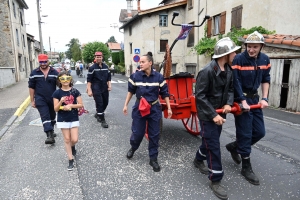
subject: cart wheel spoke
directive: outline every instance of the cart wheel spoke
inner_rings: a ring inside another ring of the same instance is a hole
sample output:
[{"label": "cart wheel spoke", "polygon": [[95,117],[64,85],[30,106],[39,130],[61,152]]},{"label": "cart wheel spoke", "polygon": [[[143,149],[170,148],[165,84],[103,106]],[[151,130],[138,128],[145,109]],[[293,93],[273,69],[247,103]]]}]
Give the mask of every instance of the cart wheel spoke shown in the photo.
[{"label": "cart wheel spoke", "polygon": [[188,118],[182,119],[183,124],[186,129],[190,134],[194,135],[198,135],[200,134],[199,123],[198,117],[196,112],[192,112],[190,118]]}]

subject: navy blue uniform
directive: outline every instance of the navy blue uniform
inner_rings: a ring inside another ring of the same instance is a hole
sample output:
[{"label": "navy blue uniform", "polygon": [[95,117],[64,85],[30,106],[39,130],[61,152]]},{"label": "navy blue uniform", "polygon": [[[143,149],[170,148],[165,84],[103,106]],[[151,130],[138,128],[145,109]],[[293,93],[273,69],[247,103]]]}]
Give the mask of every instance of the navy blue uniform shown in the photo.
[{"label": "navy blue uniform", "polygon": [[106,64],[102,63],[102,67],[99,66],[99,64],[95,63],[89,69],[87,77],[87,82],[90,82],[92,91],[96,106],[97,114],[97,115],[101,115],[104,116],[104,112],[106,109],[108,104],[109,98],[109,94],[107,82],[112,80],[111,79],[111,74]]},{"label": "navy blue uniform", "polygon": [[54,68],[50,67],[47,77],[45,77],[42,71],[38,68],[35,69],[31,72],[28,83],[29,88],[35,89],[34,90],[34,95],[35,105],[38,110],[43,124],[44,132],[46,132],[54,130],[53,126],[56,122],[55,120],[56,116],[56,112],[54,110],[53,100],[52,95],[56,89],[56,82],[58,74],[58,73]]},{"label": "navy blue uniform", "polygon": [[[241,102],[242,100],[246,100],[248,105],[253,105],[259,103],[258,89],[261,83],[270,83],[270,70],[271,66],[268,56],[261,52],[258,54],[257,58],[250,57],[247,51],[245,51],[235,56],[232,66],[234,78],[234,93],[236,102]],[[235,116],[236,133],[237,143],[237,152],[243,157],[249,157],[251,152],[251,146],[257,142],[265,136],[265,129],[263,117],[263,113],[261,109],[254,109],[247,112],[245,112],[241,115]]]},{"label": "navy blue uniform", "polygon": [[[201,161],[206,160],[208,165],[209,173],[208,177],[212,182],[219,181],[223,178],[224,172],[222,166],[221,157],[220,142],[220,138],[222,130],[222,126],[214,123],[213,118],[217,116],[218,114],[215,109],[221,109],[224,105],[228,105],[232,106],[233,102],[233,88],[232,71],[229,65],[227,64],[223,67],[226,69],[222,72],[216,60],[213,60],[205,67],[199,72],[197,77],[195,93],[197,109],[198,116],[200,120],[200,125],[201,129],[200,134],[202,138],[202,142],[199,149],[196,153],[196,160]],[[224,118],[226,118],[226,114],[219,114]]]},{"label": "navy blue uniform", "polygon": [[[158,147],[160,128],[160,120],[162,117],[162,111],[161,106],[158,100],[160,94],[162,98],[169,97],[168,88],[166,83],[163,77],[160,73],[151,70],[151,74],[148,76],[142,71],[138,71],[131,75],[128,82],[128,93],[136,94],[137,100],[134,105],[132,109],[132,120],[133,118],[132,127],[132,134],[130,139],[130,143],[134,151],[138,149],[145,133],[146,127],[146,121],[148,121],[148,125],[149,147],[148,145],[150,159],[156,159],[158,155]],[[150,114],[142,117],[139,110],[139,98],[143,97],[152,105],[150,110]]]}]

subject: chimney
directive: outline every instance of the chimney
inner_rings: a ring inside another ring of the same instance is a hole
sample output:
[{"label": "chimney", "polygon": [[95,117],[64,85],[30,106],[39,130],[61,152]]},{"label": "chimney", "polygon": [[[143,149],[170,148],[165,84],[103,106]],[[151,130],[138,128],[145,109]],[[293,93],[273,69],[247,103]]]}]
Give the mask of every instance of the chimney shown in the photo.
[{"label": "chimney", "polygon": [[127,2],[127,18],[132,18],[132,8],[133,10],[132,0],[126,0]]},{"label": "chimney", "polygon": [[139,13],[141,11],[140,6],[140,0],[137,0],[137,9]]}]

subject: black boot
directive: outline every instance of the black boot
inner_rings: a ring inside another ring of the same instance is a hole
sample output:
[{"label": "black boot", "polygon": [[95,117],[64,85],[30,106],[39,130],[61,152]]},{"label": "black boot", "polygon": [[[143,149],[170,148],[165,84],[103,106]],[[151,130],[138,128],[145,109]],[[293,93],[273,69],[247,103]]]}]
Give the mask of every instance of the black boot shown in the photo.
[{"label": "black boot", "polygon": [[55,142],[52,131],[48,131],[46,132],[47,138],[45,141],[45,144],[51,144],[55,143]]},{"label": "black boot", "polygon": [[76,152],[75,146],[76,145],[72,146],[71,145],[72,155],[75,156],[76,156],[77,150]]},{"label": "black boot", "polygon": [[231,156],[233,160],[236,164],[240,164],[241,162],[242,161],[240,156],[237,152],[237,145],[236,141],[234,142],[232,142],[226,145],[226,149],[231,153]]},{"label": "black boot", "polygon": [[70,160],[69,161],[69,166],[67,167],[68,171],[72,171],[74,167],[74,159]]},{"label": "black boot", "polygon": [[209,187],[210,185],[210,187],[215,195],[219,198],[225,200],[227,200],[228,199],[227,192],[224,187],[220,184],[220,181],[211,182],[213,181],[211,181]]},{"label": "black boot", "polygon": [[197,160],[195,157],[193,164],[194,162],[194,166],[199,169],[202,174],[204,174],[208,175],[209,172],[207,167],[205,165],[203,160],[199,161],[201,160]]},{"label": "black boot", "polygon": [[158,163],[157,159],[150,159],[149,165],[150,164],[153,168],[154,172],[159,172],[160,171],[160,167]]},{"label": "black boot", "polygon": [[[104,117],[104,115],[99,115],[99,119],[98,119],[98,122],[100,122],[101,123],[101,125],[103,128],[108,128],[108,124],[106,122]],[[100,120],[100,121],[99,121]]]},{"label": "black boot", "polygon": [[127,155],[126,155],[128,159],[131,159],[133,157],[135,150],[134,151],[131,147],[127,153]]},{"label": "black boot", "polygon": [[246,158],[242,158],[242,168],[241,173],[246,179],[248,181],[252,184],[255,185],[259,185],[260,183],[259,184],[259,179],[257,177],[254,173],[252,169],[251,163],[250,162],[250,158],[244,159]]}]

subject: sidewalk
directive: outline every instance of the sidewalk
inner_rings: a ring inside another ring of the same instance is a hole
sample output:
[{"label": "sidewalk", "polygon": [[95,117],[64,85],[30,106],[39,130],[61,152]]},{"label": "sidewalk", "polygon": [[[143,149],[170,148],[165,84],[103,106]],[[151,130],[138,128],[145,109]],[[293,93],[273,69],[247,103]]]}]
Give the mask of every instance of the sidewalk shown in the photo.
[{"label": "sidewalk", "polygon": [[28,99],[29,95],[28,84],[28,78],[25,78],[19,82],[7,87],[0,90],[0,138],[3,136],[9,127],[15,120],[17,117],[21,115],[24,110],[29,105],[30,101],[30,99]]}]

